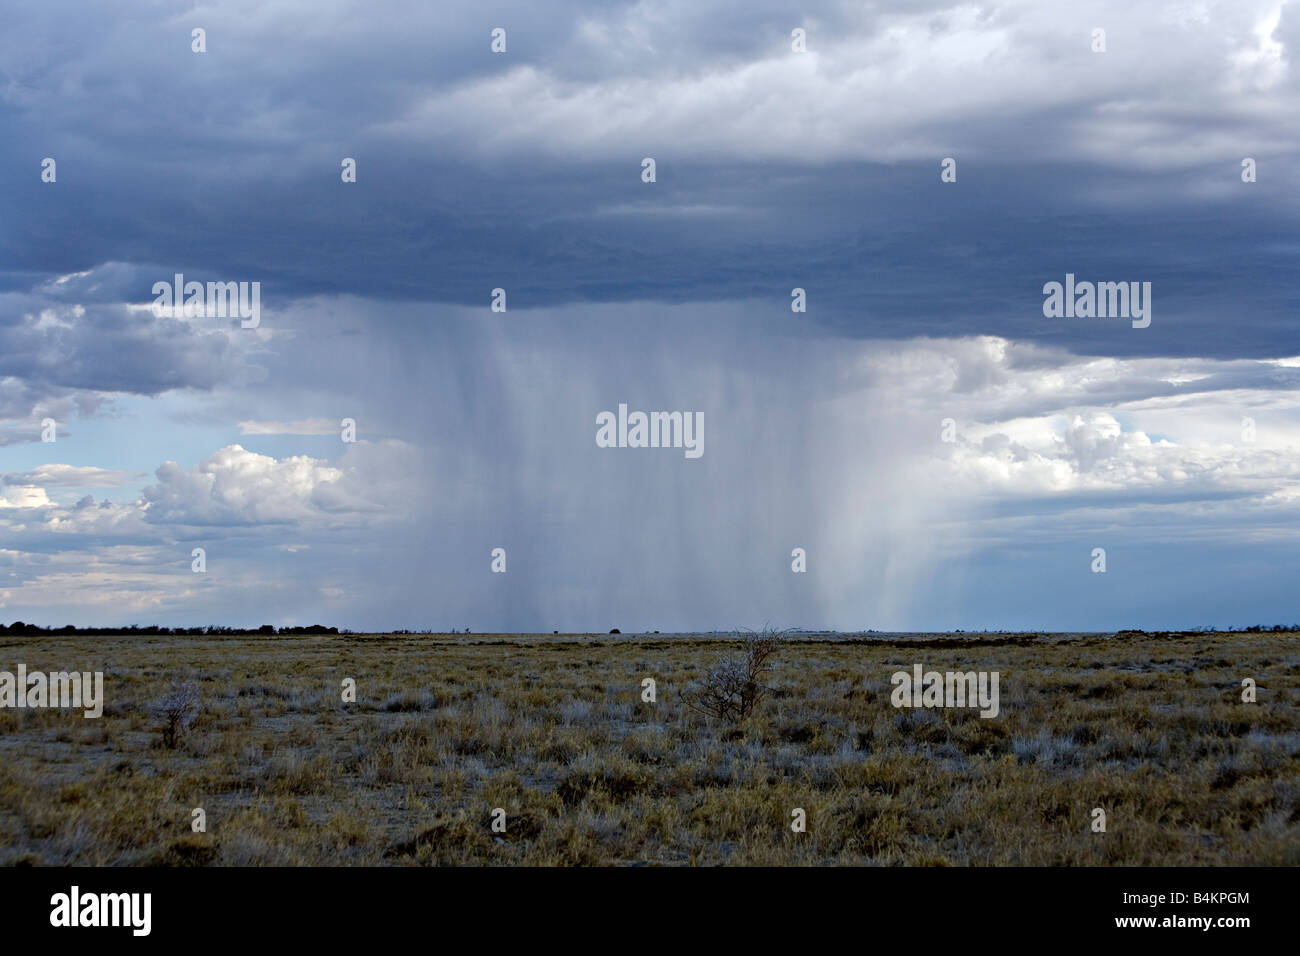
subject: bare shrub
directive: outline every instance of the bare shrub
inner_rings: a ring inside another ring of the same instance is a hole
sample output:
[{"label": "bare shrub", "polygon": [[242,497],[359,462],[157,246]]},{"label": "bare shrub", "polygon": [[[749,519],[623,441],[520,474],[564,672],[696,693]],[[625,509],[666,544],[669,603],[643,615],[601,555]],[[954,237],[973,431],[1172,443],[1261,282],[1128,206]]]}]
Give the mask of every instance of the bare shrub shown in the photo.
[{"label": "bare shrub", "polygon": [[167,748],[175,748],[198,716],[200,700],[198,688],[195,683],[187,681],[182,683],[174,682],[163,696],[153,703],[150,709],[153,719],[159,724],[163,743]]},{"label": "bare shrub", "polygon": [[785,641],[785,635],[769,628],[745,637],[742,656],[723,659],[711,670],[699,688],[687,696],[687,704],[698,712],[734,723],[746,719],[770,689],[766,685],[772,657]]}]

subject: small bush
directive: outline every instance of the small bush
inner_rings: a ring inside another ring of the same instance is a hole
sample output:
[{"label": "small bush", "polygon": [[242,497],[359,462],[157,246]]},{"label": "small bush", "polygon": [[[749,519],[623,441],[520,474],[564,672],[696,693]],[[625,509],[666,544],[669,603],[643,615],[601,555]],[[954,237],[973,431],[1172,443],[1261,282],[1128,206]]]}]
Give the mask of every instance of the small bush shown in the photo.
[{"label": "small bush", "polygon": [[723,659],[707,676],[701,686],[687,698],[688,704],[694,709],[709,716],[733,722],[747,719],[769,689],[764,682],[768,676],[771,659],[784,641],[784,635],[769,629],[745,638],[743,657]]},{"label": "small bush", "polygon": [[165,695],[155,702],[151,708],[152,717],[159,724],[163,745],[170,749],[174,749],[198,716],[200,697],[197,685],[192,682],[172,683]]}]

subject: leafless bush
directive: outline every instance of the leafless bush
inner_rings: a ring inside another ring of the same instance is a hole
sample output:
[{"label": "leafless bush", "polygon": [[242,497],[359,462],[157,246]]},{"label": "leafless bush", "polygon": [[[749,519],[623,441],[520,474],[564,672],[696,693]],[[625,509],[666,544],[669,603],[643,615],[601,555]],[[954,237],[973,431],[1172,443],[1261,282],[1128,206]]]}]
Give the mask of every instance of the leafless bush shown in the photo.
[{"label": "leafless bush", "polygon": [[173,683],[165,694],[152,705],[151,714],[160,726],[163,744],[168,748],[175,748],[184,734],[197,718],[199,711],[200,695],[196,684],[187,681],[182,683]]},{"label": "leafless bush", "polygon": [[784,634],[769,629],[745,637],[743,655],[722,660],[709,673],[700,687],[687,697],[687,704],[699,712],[734,723],[747,718],[769,689],[766,685],[771,658],[785,641]]}]

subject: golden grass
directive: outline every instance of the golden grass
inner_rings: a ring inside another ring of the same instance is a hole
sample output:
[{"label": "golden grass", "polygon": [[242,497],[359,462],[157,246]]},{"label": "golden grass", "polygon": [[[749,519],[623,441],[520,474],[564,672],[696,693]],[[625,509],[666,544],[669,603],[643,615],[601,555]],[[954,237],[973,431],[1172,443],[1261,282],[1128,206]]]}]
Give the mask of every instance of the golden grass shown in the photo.
[{"label": "golden grass", "polygon": [[[708,720],[684,705],[683,692],[735,645],[706,637],[368,636],[241,638],[12,638],[0,646],[0,669],[105,670],[106,714],[96,721],[68,711],[0,710],[0,862],[9,864],[294,865],[480,864],[1293,865],[1300,863],[1300,645],[1294,632],[1126,637],[796,640],[775,658],[771,694],[750,719],[735,727]],[[1000,671],[1001,715],[983,720],[972,710],[895,710],[889,703],[889,674],[920,661],[927,669]],[[176,750],[163,748],[147,707],[176,679],[194,679],[202,693],[203,713]],[[339,686],[346,676],[357,679],[358,703],[343,705]],[[1241,678],[1258,681],[1259,703],[1240,702]],[[190,832],[193,807],[206,809],[208,833]],[[641,702],[643,677],[657,680],[658,702]],[[1091,810],[1106,809],[1107,833],[1091,833]],[[807,811],[807,833],[789,829],[795,807]],[[508,812],[505,834],[489,827],[496,806]]]}]

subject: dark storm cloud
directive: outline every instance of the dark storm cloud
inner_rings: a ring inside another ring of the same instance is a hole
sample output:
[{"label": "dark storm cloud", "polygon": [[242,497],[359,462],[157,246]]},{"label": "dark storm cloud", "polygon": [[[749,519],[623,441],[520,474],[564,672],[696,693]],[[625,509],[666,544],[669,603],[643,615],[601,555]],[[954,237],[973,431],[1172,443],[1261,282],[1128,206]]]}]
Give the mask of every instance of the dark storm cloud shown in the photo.
[{"label": "dark storm cloud", "polygon": [[[200,279],[261,280],[267,303],[341,291],[374,298],[484,305],[492,287],[507,287],[513,308],[650,299],[671,302],[756,298],[787,314],[791,287],[808,289],[810,322],[830,333],[859,337],[996,333],[1092,354],[1258,356],[1298,354],[1295,197],[1281,173],[1295,167],[1294,138],[1280,139],[1267,112],[1249,122],[1251,103],[1274,104],[1295,82],[1244,93],[1241,113],[1214,99],[1200,117],[1168,102],[1181,56],[1147,33],[1139,41],[1155,75],[1114,118],[1115,79],[1053,33],[1051,37],[1017,4],[975,18],[923,4],[858,15],[832,4],[808,13],[814,36],[874,50],[891,31],[913,31],[917,50],[984,38],[1031,76],[1058,58],[1052,96],[997,106],[1001,73],[990,70],[988,103],[964,117],[924,104],[905,133],[897,117],[860,150],[802,127],[816,101],[791,95],[788,127],[723,129],[712,149],[707,128],[663,127],[647,102],[642,138],[622,129],[630,121],[601,114],[625,84],[660,76],[686,96],[734,70],[760,110],[781,93],[780,78],[744,74],[745,64],[787,55],[789,25],[806,22],[774,4],[749,12],[739,27],[719,9],[694,4],[562,6],[544,11],[489,4],[471,11],[400,7],[371,22],[354,7],[279,6],[163,15],[92,7],[82,33],[68,36],[50,10],[20,13],[8,39],[0,136],[13,145],[0,160],[1,282],[24,292],[36,281],[119,261],[138,266],[128,298],[146,302],[152,282],[180,271]],[[1151,281],[1155,298],[1152,327],[1138,332],[1117,321],[1044,319],[1041,287],[1070,271],[1081,279]],[[516,94],[546,103],[590,96],[591,110],[564,112],[578,146],[565,150],[566,128],[533,129],[526,103],[513,112],[500,101]],[[1250,186],[1238,182],[1238,160],[1261,149],[1276,157]],[[959,184],[940,184],[937,162],[949,149],[961,157]],[[496,24],[509,28],[509,56],[488,53],[488,30]],[[1197,126],[1209,122],[1227,141],[1209,160]],[[48,154],[60,161],[57,186],[40,183],[38,161]],[[1226,64],[1231,50],[1201,32],[1189,39]],[[191,54],[187,33],[194,24],[208,29],[209,53]],[[885,70],[910,68],[906,43],[894,42]],[[359,160],[359,184],[338,182],[343,155]],[[640,158],[658,157],[658,183],[640,183]],[[1135,67],[1122,49],[1108,54],[1120,79]],[[1276,35],[1295,35],[1297,16],[1284,10]],[[1094,75],[1071,102],[1067,90],[1085,68]],[[1131,48],[1136,23],[1113,26]],[[947,146],[908,151],[907,137]],[[827,53],[825,63],[855,65],[852,55]],[[981,73],[957,74],[978,92]],[[1202,83],[1232,75],[1218,65]],[[787,144],[765,156],[764,139]],[[1249,37],[1246,15],[1232,29]],[[1164,22],[1165,40],[1184,36]]]}]

